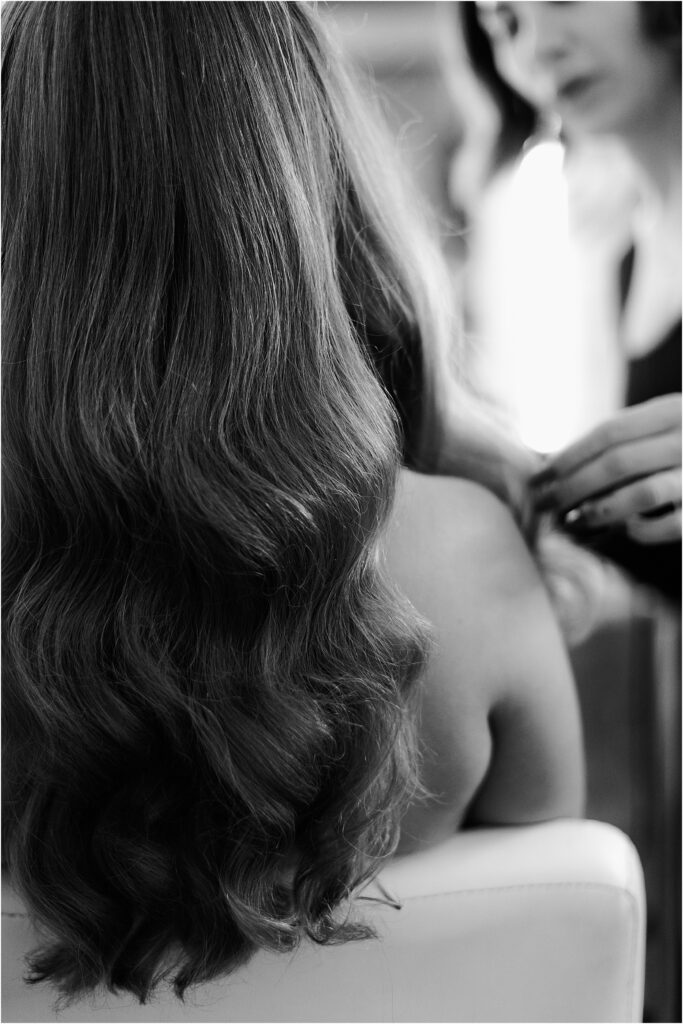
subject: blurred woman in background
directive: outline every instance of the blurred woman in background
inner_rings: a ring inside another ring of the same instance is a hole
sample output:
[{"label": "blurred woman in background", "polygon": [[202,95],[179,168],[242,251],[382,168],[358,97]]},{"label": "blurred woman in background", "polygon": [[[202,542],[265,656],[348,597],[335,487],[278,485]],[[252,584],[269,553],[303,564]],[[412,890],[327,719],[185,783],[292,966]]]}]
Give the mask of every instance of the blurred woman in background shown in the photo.
[{"label": "blurred woman in background", "polygon": [[[535,483],[536,503],[583,544],[625,569],[630,579],[649,589],[614,587],[615,595],[624,594],[616,633],[608,632],[577,663],[582,702],[588,721],[589,807],[626,826],[644,858],[648,896],[648,958],[646,1003],[650,1020],[680,1020],[680,809],[681,395],[681,5],[677,3],[459,3],[460,21],[472,68],[492,98],[511,143],[497,152],[490,146],[489,174],[520,156],[528,135],[531,111],[557,116],[566,154],[564,165],[562,227],[580,254],[574,303],[583,303],[586,314],[577,337],[563,328],[573,312],[571,302],[548,309],[541,341],[546,349],[570,343],[577,368],[578,388],[569,389],[566,378],[536,374],[527,393],[560,388],[578,404],[594,394],[607,408],[586,408],[586,423],[549,450],[555,451]],[[519,308],[522,333],[527,309],[538,301],[539,277],[527,266],[529,281]],[[630,742],[626,750],[604,736],[604,721],[619,723]],[[605,670],[605,654],[612,676],[621,664],[623,676],[612,690],[594,687]],[[538,262],[551,264],[549,278],[558,277],[550,253],[541,249]],[[501,346],[512,341],[501,312]],[[541,189],[529,190],[530,206],[541,205]]]},{"label": "blurred woman in background", "polygon": [[[573,534],[626,568],[638,580],[655,587],[669,599],[680,602],[681,470],[681,237],[681,107],[681,9],[678,3],[520,3],[462,4],[466,40],[484,82],[499,81],[498,92],[507,98],[501,113],[514,112],[509,93],[524,90],[523,104],[543,104],[558,113],[569,147],[586,139],[617,139],[639,171],[639,200],[618,265],[620,338],[627,365],[624,399],[627,407],[552,458],[536,480],[537,508],[554,512]],[[516,141],[520,141],[526,121],[517,117]],[[605,204],[611,205],[610,183],[605,181]]]},{"label": "blurred woman in background", "polygon": [[[49,980],[70,998],[102,985],[146,1000],[160,979],[171,979],[177,992],[238,967],[257,949],[291,950],[306,935],[322,943],[367,934],[340,907],[393,851],[433,843],[468,822],[521,822],[581,812],[582,772],[577,708],[566,653],[538,571],[508,508],[490,493],[523,494],[525,455],[495,435],[448,374],[447,346],[453,328],[438,260],[360,102],[308,4],[84,4],[18,3],[3,8],[4,611],[5,859],[45,939],[29,959],[32,981]],[[490,485],[400,471],[401,460],[415,467],[459,471]]]}]

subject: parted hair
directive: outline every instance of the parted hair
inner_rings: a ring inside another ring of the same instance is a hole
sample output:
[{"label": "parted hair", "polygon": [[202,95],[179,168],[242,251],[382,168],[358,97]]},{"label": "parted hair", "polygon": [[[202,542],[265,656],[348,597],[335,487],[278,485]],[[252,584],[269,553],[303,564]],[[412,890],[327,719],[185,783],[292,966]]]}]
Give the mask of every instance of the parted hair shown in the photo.
[{"label": "parted hair", "polygon": [[[67,999],[102,985],[147,999],[162,978],[181,996],[188,986],[228,972],[260,948],[291,949],[306,935],[321,943],[367,934],[346,912],[346,901],[395,847],[401,812],[417,786],[412,704],[428,648],[424,626],[383,577],[377,547],[392,501],[401,453],[416,411],[398,417],[389,393],[392,373],[415,372],[424,399],[420,341],[429,330],[426,280],[385,177],[373,175],[382,162],[347,77],[307,6],[290,3],[46,3],[7,3],[3,13],[3,403],[4,857],[46,940],[29,957],[30,981],[50,980]],[[375,369],[384,359],[388,391]]]}]

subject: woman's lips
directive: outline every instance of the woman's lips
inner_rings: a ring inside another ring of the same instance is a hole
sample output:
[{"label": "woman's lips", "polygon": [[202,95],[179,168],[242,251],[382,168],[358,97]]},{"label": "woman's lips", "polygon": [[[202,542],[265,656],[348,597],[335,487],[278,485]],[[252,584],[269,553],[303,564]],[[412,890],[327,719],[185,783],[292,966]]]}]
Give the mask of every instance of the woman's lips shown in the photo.
[{"label": "woman's lips", "polygon": [[597,79],[592,76],[578,76],[569,79],[559,86],[557,90],[557,96],[558,100],[568,102],[574,102],[583,98],[597,84]]}]

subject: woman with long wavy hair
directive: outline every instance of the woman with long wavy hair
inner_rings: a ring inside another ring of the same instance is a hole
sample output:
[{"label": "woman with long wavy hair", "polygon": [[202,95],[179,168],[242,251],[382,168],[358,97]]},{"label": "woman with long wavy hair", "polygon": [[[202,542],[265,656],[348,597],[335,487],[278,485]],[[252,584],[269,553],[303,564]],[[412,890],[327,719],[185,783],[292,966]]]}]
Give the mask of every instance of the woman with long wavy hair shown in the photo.
[{"label": "woman with long wavy hair", "polygon": [[[50,980],[68,998],[102,985],[147,999],[160,979],[172,979],[176,992],[234,969],[258,948],[291,949],[306,935],[321,943],[366,934],[336,911],[396,848],[403,820],[402,848],[433,841],[469,820],[529,820],[579,810],[581,785],[576,712],[564,652],[533,563],[505,507],[478,485],[400,471],[401,458],[422,467],[439,448],[437,407],[448,322],[438,295],[439,270],[347,78],[309,7],[282,3],[16,3],[5,6],[3,72],[5,857],[13,881],[48,938],[30,957],[30,981]],[[453,459],[506,487],[503,459],[482,431],[467,425]],[[438,639],[426,676],[427,630],[421,610]],[[422,785],[426,794],[403,816]]]}]

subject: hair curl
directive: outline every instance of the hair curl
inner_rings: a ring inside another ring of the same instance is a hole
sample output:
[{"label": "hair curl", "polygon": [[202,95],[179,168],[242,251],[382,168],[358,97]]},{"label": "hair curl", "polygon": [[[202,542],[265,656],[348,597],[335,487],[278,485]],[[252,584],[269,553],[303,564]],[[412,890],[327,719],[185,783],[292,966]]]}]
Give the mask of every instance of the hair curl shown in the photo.
[{"label": "hair curl", "polygon": [[290,949],[306,934],[320,943],[366,934],[335,911],[394,847],[401,812],[416,784],[411,698],[427,651],[423,626],[379,574],[375,546],[391,505],[399,460],[399,430],[392,404],[370,361],[374,344],[389,362],[420,328],[419,286],[410,282],[392,236],[352,133],[356,102],[309,10],[296,4],[272,3],[19,3],[5,5],[3,76],[4,609],[5,853],[14,880],[49,939],[30,958],[31,980],[52,980],[68,998],[100,985],[147,999],[160,979],[172,979],[176,992],[230,970],[259,948]]}]

